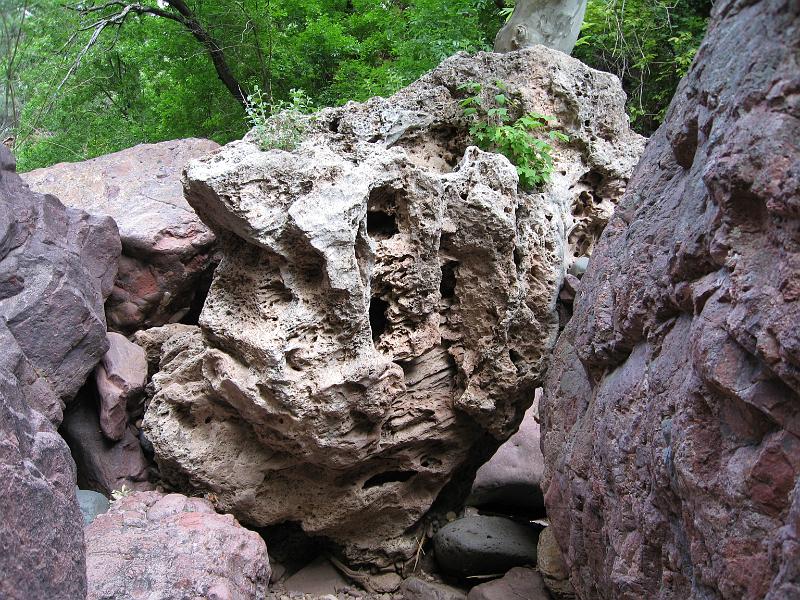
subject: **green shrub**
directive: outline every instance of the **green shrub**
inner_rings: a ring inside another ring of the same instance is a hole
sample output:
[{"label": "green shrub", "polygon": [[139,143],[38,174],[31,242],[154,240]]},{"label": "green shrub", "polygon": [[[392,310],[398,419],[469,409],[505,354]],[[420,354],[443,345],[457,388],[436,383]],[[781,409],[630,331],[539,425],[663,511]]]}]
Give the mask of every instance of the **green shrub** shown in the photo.
[{"label": "green shrub", "polygon": [[291,101],[279,101],[270,103],[265,95],[259,87],[255,86],[253,91],[247,98],[246,112],[248,122],[253,129],[253,135],[262,150],[277,149],[288,151],[295,150],[314,118],[310,113],[314,110],[310,98],[303,90],[295,89],[290,90]]},{"label": "green shrub", "polygon": [[553,168],[552,147],[549,142],[534,135],[537,130],[546,131],[549,140],[569,141],[568,136],[551,128],[555,125],[555,117],[529,112],[515,118],[513,115],[520,112],[521,103],[502,81],[496,81],[495,85],[497,89],[488,94],[492,101],[484,100],[483,87],[474,81],[459,85],[459,90],[467,92],[469,96],[459,102],[465,115],[470,121],[469,133],[477,146],[486,151],[497,152],[506,156],[516,168],[522,189],[534,189],[539,188],[549,181]]}]

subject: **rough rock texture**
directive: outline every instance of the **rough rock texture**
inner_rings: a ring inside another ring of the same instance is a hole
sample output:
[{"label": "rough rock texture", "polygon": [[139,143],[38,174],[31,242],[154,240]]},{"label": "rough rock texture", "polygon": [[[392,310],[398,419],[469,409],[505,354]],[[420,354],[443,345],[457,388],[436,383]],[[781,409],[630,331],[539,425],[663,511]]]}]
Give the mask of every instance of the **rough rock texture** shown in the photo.
[{"label": "rough rock texture", "polygon": [[[11,600],[28,600],[32,598],[45,598],[57,600],[72,600],[83,598],[86,592],[85,562],[83,540],[83,521],[75,492],[75,467],[66,445],[47,418],[31,406],[58,405],[58,397],[44,378],[38,377],[0,316],[0,463],[0,598]],[[0,146],[0,158],[7,156],[4,147]],[[0,211],[4,205],[7,196],[1,196]]]},{"label": "rough rock texture", "polygon": [[196,292],[203,289],[202,280],[209,275],[214,263],[213,252],[214,236],[197,217],[183,197],[180,179],[182,170],[191,159],[208,154],[219,146],[213,141],[200,139],[185,139],[152,144],[145,144],[79,163],[63,163],[24,174],[23,178],[36,191],[55,194],[68,206],[80,208],[92,214],[111,216],[118,223],[123,249],[113,292],[106,307],[109,329],[125,333],[178,320],[190,311]]},{"label": "rough rock texture", "polygon": [[443,571],[449,574],[463,577],[502,574],[514,566],[535,565],[537,548],[538,532],[533,527],[503,517],[477,515],[460,518],[439,529],[433,538],[436,560]]},{"label": "rough rock texture", "polygon": [[[349,561],[389,566],[414,556],[421,519],[448,482],[453,481],[442,501],[466,493],[475,469],[517,427],[541,379],[558,326],[554,306],[564,271],[579,256],[588,254],[636,162],[643,140],[629,129],[619,81],[555,51],[538,47],[516,53],[456,56],[395,96],[323,111],[296,152],[262,151],[247,138],[187,167],[186,198],[218,236],[223,256],[196,331],[181,333],[162,344],[161,372],[154,376],[155,394],[144,420],[163,475],[175,484],[216,494],[221,508],[251,524],[299,522],[308,533],[325,536],[338,544]],[[552,182],[540,193],[519,193],[517,171],[504,157],[468,147],[458,85],[470,79],[492,85],[499,78],[521,99],[522,108],[556,116],[573,141],[554,150],[556,169]]]},{"label": "rough rock texture", "polygon": [[551,600],[540,574],[534,568],[515,567],[509,571],[501,578],[475,586],[467,596],[467,600]]},{"label": "rough rock texture", "polygon": [[556,540],[551,527],[546,527],[539,535],[537,547],[537,568],[540,572],[545,585],[555,600],[571,600],[575,598],[575,592],[569,580],[569,571],[564,560],[559,546]]},{"label": "rough rock texture", "polygon": [[64,420],[59,431],[69,445],[77,466],[77,481],[81,488],[96,491],[110,497],[113,490],[119,490],[125,487],[130,490],[151,490],[155,487],[149,480],[150,463],[146,458],[135,428],[131,423],[126,426],[120,441],[111,441],[102,433],[98,413],[97,402],[92,393],[90,385],[81,391],[76,400],[64,413]]},{"label": "rough rock texture", "polygon": [[664,125],[652,138],[621,205],[608,227],[581,283],[573,317],[558,344],[542,405],[546,501],[554,532],[563,549],[577,594],[584,598],[800,598],[798,519],[800,508],[800,152],[800,4],[787,0],[740,1],[720,0],[715,2],[709,31],[670,108]]},{"label": "rough rock texture", "polygon": [[95,369],[94,377],[97,388],[100,405],[100,426],[104,435],[111,440],[120,441],[123,436],[130,417],[134,419],[143,413],[142,403],[148,372],[148,365],[145,350],[118,333],[108,333],[109,349]]},{"label": "rough rock texture", "polygon": [[540,427],[537,421],[539,403],[535,402],[525,414],[518,431],[501,446],[488,462],[481,466],[477,472],[468,501],[469,505],[490,507],[502,510],[510,511],[514,514],[525,514],[534,517],[544,515],[544,502],[541,487],[541,479],[544,468],[544,461],[540,447]]},{"label": "rough rock texture", "polygon": [[0,315],[41,382],[52,387],[56,396],[42,395],[39,400],[48,399],[49,406],[31,406],[47,416],[56,426],[60,423],[64,403],[72,399],[108,348],[103,304],[112,288],[120,252],[120,242],[116,226],[110,218],[91,216],[80,210],[65,208],[55,197],[31,192],[16,173],[13,157],[5,147],[0,147]]},{"label": "rough rock texture", "polygon": [[174,494],[165,495],[157,492],[138,492],[115,502],[107,513],[98,516],[86,529],[88,592],[87,600],[132,600],[142,598],[173,600],[204,598],[211,600],[265,600],[270,573],[266,545],[259,535],[240,526],[232,516],[217,514],[207,500]]}]

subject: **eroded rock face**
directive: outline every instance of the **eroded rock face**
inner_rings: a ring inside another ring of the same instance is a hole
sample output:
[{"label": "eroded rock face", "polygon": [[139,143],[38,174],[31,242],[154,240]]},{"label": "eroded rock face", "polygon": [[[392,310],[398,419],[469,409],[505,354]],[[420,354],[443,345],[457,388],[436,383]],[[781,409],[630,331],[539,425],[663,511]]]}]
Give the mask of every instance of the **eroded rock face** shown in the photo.
[{"label": "eroded rock face", "polygon": [[[455,57],[395,96],[323,111],[296,152],[262,151],[248,138],[188,166],[185,184],[187,199],[218,236],[223,257],[197,327],[161,341],[161,371],[154,378],[155,394],[144,420],[163,475],[174,484],[213,492],[222,508],[251,524],[298,521],[307,532],[334,540],[351,562],[393,565],[414,555],[421,519],[449,481],[453,492],[467,492],[476,467],[517,427],[543,374],[558,326],[554,305],[563,274],[576,258],[588,254],[636,162],[643,140],[628,128],[620,82],[557,52],[538,47],[515,53]],[[504,157],[469,147],[457,87],[468,80],[483,82],[488,89],[500,78],[520,97],[523,109],[556,116],[574,142],[556,147],[554,180],[540,193],[520,193],[515,169]]]},{"label": "eroded rock face", "polygon": [[157,492],[138,492],[113,503],[109,511],[96,517],[86,529],[88,590],[88,600],[122,599],[145,597],[166,599],[203,598],[226,600],[264,600],[270,575],[266,545],[259,535],[240,526],[232,516],[217,514],[209,502],[199,498],[188,498],[179,494],[164,494]]},{"label": "eroded rock face", "polygon": [[[95,220],[80,212],[67,210],[54,198],[31,193],[15,175],[13,158],[5,147],[0,145],[0,508],[0,597],[15,600],[38,598],[69,600],[86,596],[83,520],[75,493],[75,465],[62,438],[56,433],[53,422],[60,421],[63,402],[71,397],[74,379],[88,373],[104,351],[105,329],[102,319],[102,282],[113,280],[113,223]],[[53,334],[63,334],[65,339],[53,339]]]},{"label": "eroded rock face", "polygon": [[43,379],[30,378],[33,370],[2,318],[0,319],[0,465],[0,597],[12,600],[26,600],[30,598],[52,598],[56,600],[71,600],[85,597],[86,584],[82,518],[75,492],[75,467],[66,444],[55,431],[51,422],[32,406],[59,402],[55,393]]},{"label": "eroded rock face", "polygon": [[800,67],[800,6],[787,0],[744,2],[724,0],[715,3],[710,28],[690,72],[680,86],[663,126],[650,142],[621,206],[607,228],[581,283],[573,316],[558,345],[542,405],[546,500],[554,534],[564,553],[577,594],[584,598],[787,598],[800,596],[797,523],[800,462],[800,174]]},{"label": "eroded rock face", "polygon": [[51,405],[33,407],[47,416],[56,426],[60,423],[64,404],[72,399],[108,348],[103,305],[112,288],[120,252],[120,241],[116,225],[110,218],[92,216],[82,211],[64,207],[55,197],[32,192],[16,174],[14,158],[5,147],[0,147],[0,314],[37,376],[55,391],[55,397],[48,396]]},{"label": "eroded rock face", "polygon": [[66,205],[82,209],[92,214],[111,216],[119,226],[123,250],[113,291],[106,308],[110,330],[129,334],[137,330],[179,320],[191,310],[195,295],[203,290],[203,279],[209,275],[214,263],[213,250],[214,236],[191,209],[183,197],[180,179],[183,168],[192,159],[206,154],[219,147],[213,140],[185,139],[138,146],[78,163],[62,163],[23,174],[24,180],[36,191],[56,194]]}]

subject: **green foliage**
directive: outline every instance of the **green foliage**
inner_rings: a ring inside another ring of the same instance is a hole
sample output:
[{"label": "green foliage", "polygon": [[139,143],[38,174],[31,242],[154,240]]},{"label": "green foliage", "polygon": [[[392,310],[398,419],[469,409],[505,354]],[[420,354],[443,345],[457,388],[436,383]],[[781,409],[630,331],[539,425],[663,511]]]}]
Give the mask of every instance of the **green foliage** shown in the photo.
[{"label": "green foliage", "polygon": [[[180,23],[149,15],[130,15],[121,27],[108,29],[82,59],[77,71],[59,88],[60,83],[91,35],[91,31],[79,32],[80,18],[60,0],[30,0],[25,30],[24,70],[17,70],[17,88],[21,110],[16,149],[20,171],[68,160],[80,160],[141,143],[191,136],[207,137],[223,143],[244,135],[249,116],[219,80],[205,50]],[[253,95],[258,86],[266,103],[292,102],[292,89],[304,89],[315,105],[336,105],[394,93],[455,52],[487,49],[502,21],[492,0],[303,0],[185,0],[188,6],[224,49],[226,60],[246,95]],[[141,5],[160,7],[158,0],[139,0]]]},{"label": "green foliage", "polygon": [[594,68],[614,73],[619,76],[628,95],[628,111],[634,128],[645,134],[651,134],[663,120],[666,109],[682,76],[686,73],[703,38],[712,0],[589,0],[578,44],[572,54]]},{"label": "green foliage", "polygon": [[[0,76],[4,77],[5,97],[1,129],[15,135],[19,169],[26,170],[64,160],[81,160],[141,143],[192,136],[207,137],[223,143],[242,136],[249,121],[245,110],[220,81],[204,48],[181,23],[151,15],[129,15],[121,26],[108,28],[85,54],[71,77],[65,78],[92,34],[78,15],[60,0],[0,0],[0,11],[11,34],[0,31]],[[292,89],[304,89],[317,107],[393,93],[456,52],[489,49],[513,2],[489,0],[185,0],[190,10],[224,50],[227,63],[246,96],[260,89],[265,103],[292,102]],[[629,111],[636,129],[649,134],[659,123],[681,75],[687,70],[703,32],[711,0],[589,0],[586,19],[575,55],[592,66],[619,74],[629,95]],[[164,0],[138,0],[141,7],[164,8]],[[102,7],[104,0],[81,0],[81,7]]]},{"label": "green foliage", "polygon": [[260,87],[255,86],[253,91],[247,98],[246,108],[247,120],[253,129],[252,133],[262,150],[277,149],[288,151],[294,150],[302,139],[313,119],[311,113],[314,109],[311,99],[303,90],[295,89],[290,90],[291,101],[279,101],[270,103]]},{"label": "green foliage", "polygon": [[471,95],[459,101],[465,115],[470,121],[470,135],[477,146],[484,150],[500,153],[507,157],[516,168],[522,189],[538,189],[549,181],[553,169],[552,146],[549,142],[534,135],[537,130],[547,131],[548,139],[568,142],[570,138],[561,132],[551,129],[555,124],[554,117],[531,112],[525,113],[516,118],[512,115],[520,112],[520,102],[502,81],[495,81],[496,89],[487,94],[479,83],[473,82],[462,84],[458,89]]}]

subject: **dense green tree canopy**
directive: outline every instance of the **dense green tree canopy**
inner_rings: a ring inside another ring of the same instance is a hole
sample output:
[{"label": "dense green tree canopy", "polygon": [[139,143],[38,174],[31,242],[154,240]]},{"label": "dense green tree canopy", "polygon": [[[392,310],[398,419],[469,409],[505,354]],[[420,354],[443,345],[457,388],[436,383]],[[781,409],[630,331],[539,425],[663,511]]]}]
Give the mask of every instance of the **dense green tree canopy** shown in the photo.
[{"label": "dense green tree canopy", "polygon": [[[293,88],[303,89],[317,106],[332,105],[394,92],[457,51],[488,49],[508,13],[509,2],[501,0],[210,0],[87,1],[70,6],[59,0],[0,0],[2,18],[0,70],[4,81],[3,137],[13,132],[21,170],[65,160],[80,160],[140,143],[189,136],[209,137],[223,143],[240,136],[247,129],[244,110],[233,89],[245,95],[258,88],[275,101],[287,100]],[[703,33],[708,1],[616,0],[591,0],[576,56],[590,64],[622,75],[631,98],[631,115],[646,134],[657,124]],[[220,77],[220,61],[230,78]]]}]

